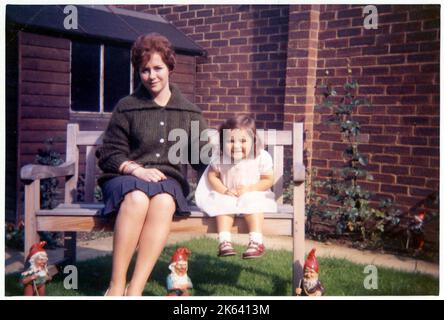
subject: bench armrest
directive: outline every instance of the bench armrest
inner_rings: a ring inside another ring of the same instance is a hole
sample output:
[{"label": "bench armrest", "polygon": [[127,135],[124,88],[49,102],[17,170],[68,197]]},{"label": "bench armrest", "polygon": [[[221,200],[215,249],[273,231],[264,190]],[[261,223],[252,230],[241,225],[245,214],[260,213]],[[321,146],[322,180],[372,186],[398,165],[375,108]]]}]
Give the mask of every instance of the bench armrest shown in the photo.
[{"label": "bench armrest", "polygon": [[62,177],[67,176],[74,175],[75,171],[75,162],[69,162],[63,164],[59,166],[54,166],[42,165],[30,164],[26,165],[21,168],[20,175],[22,180],[35,180],[56,177]]},{"label": "bench armrest", "polygon": [[293,172],[294,172],[293,181],[296,182],[303,182],[307,179],[305,179],[306,171],[305,166],[302,164],[295,164]]}]

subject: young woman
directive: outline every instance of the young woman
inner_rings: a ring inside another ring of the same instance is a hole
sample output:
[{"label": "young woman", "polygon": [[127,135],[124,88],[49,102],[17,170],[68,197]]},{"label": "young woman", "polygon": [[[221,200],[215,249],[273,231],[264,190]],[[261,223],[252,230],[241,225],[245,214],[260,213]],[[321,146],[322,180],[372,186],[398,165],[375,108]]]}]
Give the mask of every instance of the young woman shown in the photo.
[{"label": "young woman", "polygon": [[[106,295],[141,295],[152,270],[166,243],[173,214],[184,215],[189,211],[185,197],[189,191],[189,186],[181,171],[180,164],[172,164],[168,157],[168,151],[175,141],[168,141],[168,133],[174,129],[184,129],[190,138],[186,143],[197,143],[190,140],[191,121],[197,121],[202,132],[207,126],[201,114],[201,110],[184,97],[176,86],[170,83],[170,76],[176,64],[176,57],[170,43],[165,37],[155,34],[151,34],[138,37],[132,48],[132,62],[134,69],[138,71],[142,83],[134,93],[120,100],[114,110],[103,140],[103,145],[97,153],[103,174],[98,180],[103,191],[105,206],[104,215],[117,213],[114,232],[112,276]],[[128,266],[137,247],[138,251],[135,268],[130,282],[126,284]],[[192,164],[195,169],[203,169],[200,164]]]}]

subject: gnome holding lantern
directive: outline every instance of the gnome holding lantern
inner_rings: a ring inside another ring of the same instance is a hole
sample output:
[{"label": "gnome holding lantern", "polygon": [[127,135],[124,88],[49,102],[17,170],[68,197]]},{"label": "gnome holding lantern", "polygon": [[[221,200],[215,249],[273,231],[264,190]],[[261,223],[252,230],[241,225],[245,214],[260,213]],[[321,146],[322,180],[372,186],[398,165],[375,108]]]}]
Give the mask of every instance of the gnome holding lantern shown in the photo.
[{"label": "gnome holding lantern", "polygon": [[46,244],[45,240],[31,246],[25,265],[26,270],[21,274],[21,281],[24,287],[24,296],[44,296],[45,294],[46,283],[52,279],[47,268],[48,256],[44,248]]},{"label": "gnome holding lantern", "polygon": [[169,268],[171,271],[167,278],[167,284],[168,296],[190,296],[189,289],[193,288],[191,280],[187,275],[188,265],[188,256],[191,252],[188,248],[182,247],[176,250],[172,256],[171,261]]},{"label": "gnome holding lantern", "polygon": [[309,253],[304,266],[304,277],[302,281],[302,289],[300,284],[295,291],[296,295],[301,296],[322,296],[325,290],[322,284],[318,279],[319,267],[315,254],[315,249],[313,248]]}]

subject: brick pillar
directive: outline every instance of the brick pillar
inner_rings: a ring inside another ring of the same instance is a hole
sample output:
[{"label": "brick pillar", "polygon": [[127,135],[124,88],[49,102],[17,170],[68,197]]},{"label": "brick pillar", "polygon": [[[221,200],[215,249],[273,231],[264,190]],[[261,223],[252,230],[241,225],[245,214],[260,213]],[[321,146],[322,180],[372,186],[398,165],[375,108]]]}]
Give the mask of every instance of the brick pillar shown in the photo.
[{"label": "brick pillar", "polygon": [[[293,122],[303,122],[305,134],[304,137],[304,150],[312,150],[314,113],[317,59],[318,51],[318,34],[320,23],[320,5],[291,5],[289,9],[289,22],[286,82],[284,113],[284,129],[291,130]],[[307,168],[311,168],[311,152],[305,152],[306,156],[306,164]]]}]

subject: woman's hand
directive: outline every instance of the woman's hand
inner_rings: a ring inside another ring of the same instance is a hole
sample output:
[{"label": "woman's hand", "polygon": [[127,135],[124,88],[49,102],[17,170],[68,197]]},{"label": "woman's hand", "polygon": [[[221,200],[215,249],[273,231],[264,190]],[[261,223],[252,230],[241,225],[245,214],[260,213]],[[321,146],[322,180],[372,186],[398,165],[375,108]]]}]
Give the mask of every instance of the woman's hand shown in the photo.
[{"label": "woman's hand", "polygon": [[160,170],[153,168],[147,168],[139,167],[132,172],[132,175],[142,180],[149,182],[158,182],[162,180],[166,180],[167,178]]}]

